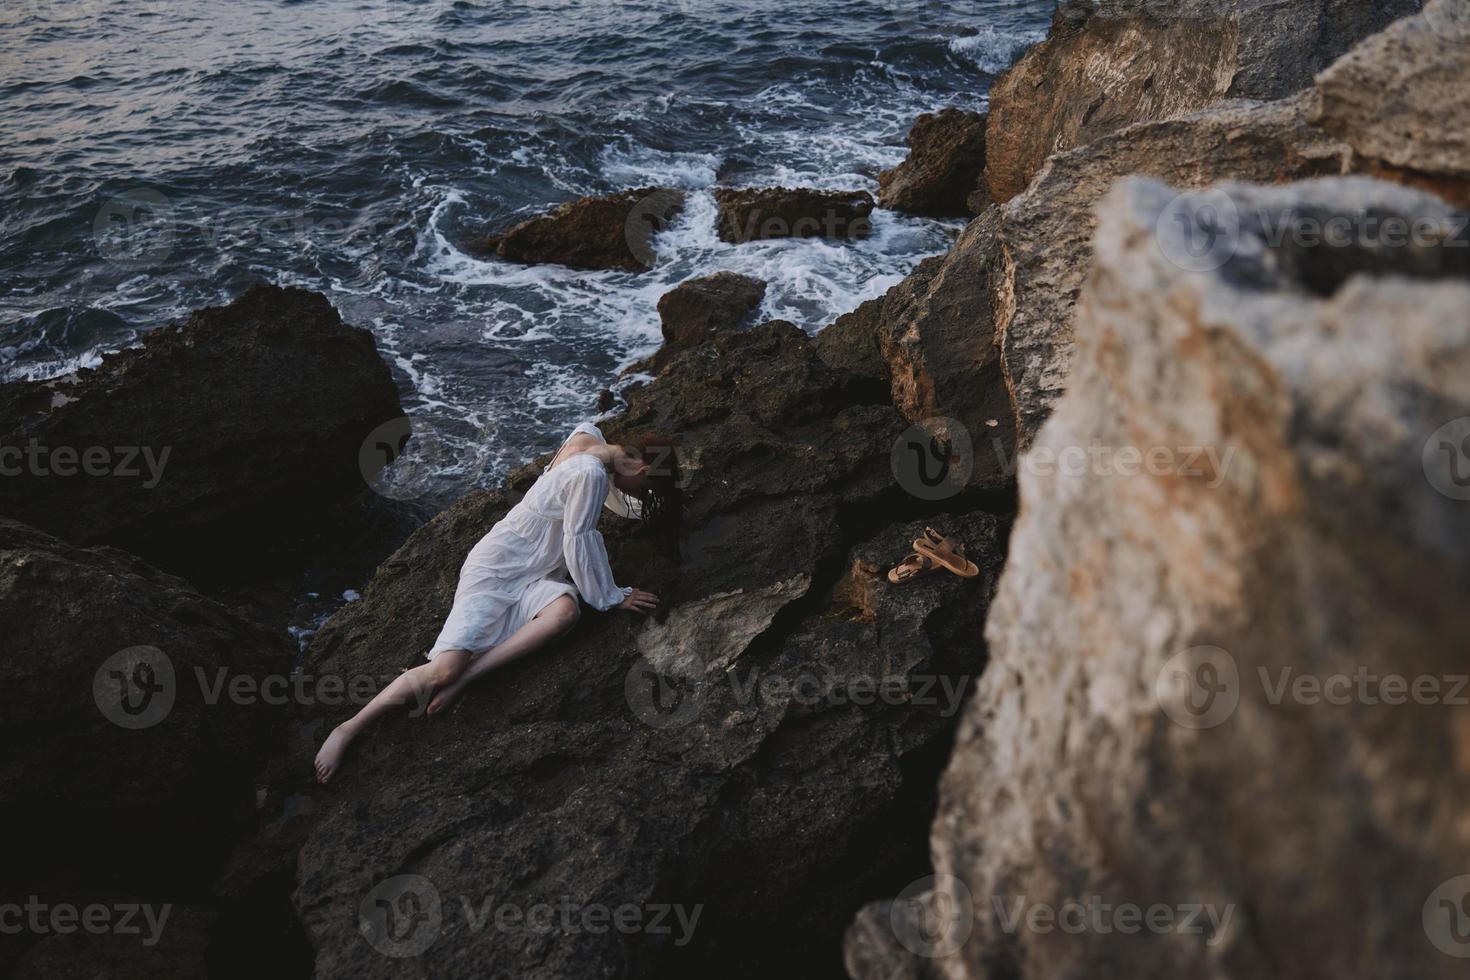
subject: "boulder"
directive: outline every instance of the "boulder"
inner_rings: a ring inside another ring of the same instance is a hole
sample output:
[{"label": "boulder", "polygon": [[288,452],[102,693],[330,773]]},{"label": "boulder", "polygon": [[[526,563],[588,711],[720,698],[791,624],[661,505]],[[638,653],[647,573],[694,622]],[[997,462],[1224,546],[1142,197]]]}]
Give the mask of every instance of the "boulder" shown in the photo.
[{"label": "boulder", "polygon": [[985,140],[986,118],[984,114],[949,107],[936,112],[919,116],[907,136],[910,155],[898,166],[879,175],[878,202],[883,208],[936,217],[967,216],[982,210],[987,202],[982,198],[970,200],[980,186],[985,163]]},{"label": "boulder", "polygon": [[[776,323],[725,334],[676,356],[657,380],[630,394],[628,411],[604,426],[612,441],[652,429],[679,435],[686,497],[678,552],[606,514],[603,528],[618,580],[653,590],[664,600],[658,617],[587,614],[571,635],[469,690],[452,712],[429,723],[404,714],[364,736],[331,786],[313,794],[315,816],[300,854],[294,903],[314,947],[318,977],[388,975],[406,963],[437,976],[697,975],[774,970],[809,975],[837,972],[842,927],[862,902],[923,870],[933,790],[959,700],[985,660],[979,632],[1005,537],[1002,521],[978,509],[945,513],[895,487],[888,452],[904,423],[888,404],[855,402],[850,375],[819,360],[811,340],[794,325]],[[447,613],[462,556],[529,485],[537,470],[528,466],[498,491],[473,493],[422,528],[315,638],[306,655],[306,671],[389,673],[419,661]],[[897,589],[881,578],[927,523],[960,538],[985,573],[971,581],[938,574]],[[661,921],[658,929],[587,929],[582,916],[622,907]],[[421,911],[422,930],[383,932],[376,898]],[[512,918],[545,902],[557,910],[549,927]]]},{"label": "boulder", "polygon": [[[0,901],[25,903],[32,894],[49,903],[171,902],[183,895],[207,895],[210,879],[240,833],[248,828],[254,807],[254,776],[269,748],[279,711],[263,701],[239,695],[270,675],[285,679],[297,651],[287,637],[253,625],[174,578],[118,550],[75,546],[14,521],[0,519],[0,613],[11,680],[0,697],[0,731],[7,747],[0,765],[0,798],[6,802],[7,823],[23,846],[9,849]],[[5,945],[24,943],[25,936],[5,935]],[[43,954],[47,962],[71,946]]]},{"label": "boulder", "polygon": [[207,584],[238,581],[254,573],[278,574],[300,538],[338,519],[369,491],[360,459],[368,435],[403,414],[392,378],[367,331],[344,324],[323,295],[299,289],[257,285],[228,306],[197,311],[185,323],[151,330],[137,347],[106,356],[98,367],[58,379],[0,385],[0,462],[8,471],[0,482],[0,512],[80,544],[110,543]]},{"label": "boulder", "polygon": [[[1229,103],[1171,120],[1137,125],[1050,160],[1028,191],[974,219],[946,255],[926,260],[879,301],[839,322],[845,331],[871,330],[886,363],[893,404],[914,424],[941,418],[958,422],[971,456],[970,483],[979,487],[1002,487],[1014,479],[1017,447],[1027,446],[1065,387],[1069,372],[1075,299],[1089,268],[1094,205],[1117,181],[1130,174],[1151,174],[1185,186],[1200,186],[1225,177],[1270,181],[1344,172],[1348,149],[1306,122],[1306,95],[1275,103]],[[839,342],[839,351],[856,350],[860,345]]]},{"label": "boulder", "polygon": [[875,203],[866,191],[822,191],[804,188],[771,187],[745,189],[715,188],[714,195],[718,210],[718,234],[723,241],[740,244],[752,241],[786,237],[864,238],[871,232],[870,215]]},{"label": "boulder", "polygon": [[[1470,783],[1445,776],[1470,769],[1464,717],[1463,598],[1469,585],[1466,438],[1470,425],[1470,259],[1440,238],[1391,242],[1382,224],[1447,228],[1454,216],[1432,196],[1358,177],[1265,188],[1228,185],[1185,199],[1159,183],[1128,181],[1100,205],[1093,269],[1080,303],[1072,381],[1020,471],[1022,513],[986,632],[992,659],[963,718],[933,833],[936,909],[956,910],[922,950],[949,977],[1153,976],[1446,978],[1461,975],[1462,922],[1454,918],[1470,888]],[[1319,222],[1346,229],[1331,242],[1304,234]]]},{"label": "boulder", "polygon": [[1349,167],[1347,148],[1310,125],[1306,117],[1311,98],[1305,94],[1274,103],[1228,103],[1170,120],[1136,125],[1049,160],[1026,193],[998,208],[990,287],[995,315],[994,328],[1007,387],[1014,409],[1018,445],[1027,447],[1069,381],[1076,297],[1090,269],[1095,206],[1117,181],[1129,175],[1148,175],[1181,187],[1198,188],[1226,179],[1268,183],[1344,173]]},{"label": "boulder", "polygon": [[600,196],[587,196],[563,204],[551,212],[519,223],[500,235],[492,235],[473,244],[471,250],[524,264],[555,263],[579,269],[599,270],[610,269],[640,272],[653,267],[656,257],[652,242],[654,234],[666,229],[684,207],[686,193],[672,188],[646,187]]},{"label": "boulder", "polygon": [[1363,42],[1317,77],[1312,121],[1353,147],[1355,169],[1427,189],[1462,208],[1470,207],[1470,85],[1470,14],[1462,0],[1432,0],[1421,14],[1405,19]]},{"label": "boulder", "polygon": [[737,329],[760,304],[766,294],[766,282],[760,279],[731,272],[720,272],[687,280],[661,297],[657,304],[664,341],[663,346],[643,367],[655,373],[675,354],[710,339],[716,333]]},{"label": "boulder", "polygon": [[1025,189],[1051,154],[1082,146],[1123,127],[1202,109],[1222,99],[1278,100],[1310,86],[1313,76],[1356,42],[1419,8],[1423,0],[1291,0],[1267,5],[1250,0],[1099,0],[1098,5],[1072,3],[1060,11],[1046,40],[1030,49],[990,89],[985,181],[992,200],[1004,203]]}]

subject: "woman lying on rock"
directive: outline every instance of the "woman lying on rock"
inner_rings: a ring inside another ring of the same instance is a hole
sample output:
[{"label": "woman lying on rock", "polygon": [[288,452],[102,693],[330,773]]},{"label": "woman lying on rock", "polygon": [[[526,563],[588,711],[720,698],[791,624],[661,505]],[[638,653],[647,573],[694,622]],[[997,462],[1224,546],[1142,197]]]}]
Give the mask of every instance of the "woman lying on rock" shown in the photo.
[{"label": "woman lying on rock", "polygon": [[444,711],[471,681],[496,667],[531,652],[569,630],[579,618],[578,596],[599,610],[622,609],[643,614],[656,608],[657,595],[616,584],[597,524],[602,507],[664,527],[678,526],[679,474],[671,443],[649,437],[630,445],[609,445],[596,425],[582,423],[573,432],[522,500],[476,544],[463,564],[452,609],[424,664],[402,673],[352,718],[333,729],[314,760],[318,781],[325,783],[334,775],[348,746],[368,725],[396,707],[429,699],[428,715]]}]

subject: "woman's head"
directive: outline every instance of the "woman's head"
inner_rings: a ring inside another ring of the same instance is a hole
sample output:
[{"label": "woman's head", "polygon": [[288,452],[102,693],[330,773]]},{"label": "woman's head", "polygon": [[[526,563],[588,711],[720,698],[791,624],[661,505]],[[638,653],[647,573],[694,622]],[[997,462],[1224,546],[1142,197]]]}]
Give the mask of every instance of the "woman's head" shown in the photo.
[{"label": "woman's head", "polygon": [[656,524],[668,530],[677,528],[680,515],[680,488],[682,482],[676,455],[677,445],[670,438],[650,434],[623,444],[620,453],[614,461],[613,483],[616,488],[640,501],[642,519],[652,525]]}]

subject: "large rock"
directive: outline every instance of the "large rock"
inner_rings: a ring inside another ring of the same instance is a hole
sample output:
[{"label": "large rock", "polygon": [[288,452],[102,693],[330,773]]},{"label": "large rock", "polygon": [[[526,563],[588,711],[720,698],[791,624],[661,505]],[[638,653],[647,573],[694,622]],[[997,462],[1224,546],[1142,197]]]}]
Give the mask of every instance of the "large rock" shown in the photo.
[{"label": "large rock", "polygon": [[[1100,208],[1093,273],[1081,300],[1072,383],[1021,470],[1022,511],[987,632],[993,659],[965,713],[933,833],[938,910],[958,911],[907,948],[938,958],[948,978],[1103,976],[1448,978],[1461,975],[1463,898],[1470,890],[1470,783],[1446,775],[1470,771],[1464,704],[1463,606],[1470,579],[1466,460],[1470,412],[1470,264],[1461,248],[1385,239],[1380,222],[1449,228],[1450,210],[1431,196],[1359,177],[1265,189],[1230,185],[1180,206],[1175,191],[1141,180],[1116,189]],[[1346,229],[1333,243],[1288,232],[1321,222]],[[1238,225],[1220,223],[1225,203],[1239,216]]]},{"label": "large rock", "polygon": [[1321,74],[1317,80],[1313,121],[1350,145],[1356,156],[1354,168],[1430,190],[1461,207],[1470,207],[1470,84],[1470,8],[1461,0],[1432,0],[1422,14],[1405,19],[1367,40]]},{"label": "large rock", "polygon": [[[117,550],[79,548],[19,523],[0,518],[0,614],[11,681],[0,695],[0,733],[7,747],[0,765],[0,795],[16,845],[8,849],[0,901],[84,905],[124,901],[166,903],[207,894],[210,878],[252,816],[256,775],[278,710],[242,695],[269,674],[285,679],[296,651],[285,635],[267,632],[193,591],[187,584]],[[89,942],[81,931],[49,941],[45,961],[69,959],[72,947]],[[27,937],[6,932],[0,970]]]},{"label": "large rock", "polygon": [[998,209],[991,271],[996,337],[1022,449],[1029,444],[1069,382],[1075,300],[1089,269],[1095,205],[1117,181],[1129,175],[1148,175],[1181,187],[1198,188],[1225,179],[1270,183],[1345,172],[1349,165],[1347,148],[1307,123],[1308,95],[1267,104],[1231,103],[1174,119],[1134,126],[1049,160],[1028,191]]},{"label": "large rock", "polygon": [[370,493],[360,461],[366,437],[382,424],[402,416],[396,387],[368,332],[345,324],[323,296],[300,289],[257,286],[226,307],[199,310],[183,324],[146,333],[140,346],[105,357],[99,367],[56,380],[0,385],[0,461],[8,470],[0,481],[0,512],[80,544],[116,544],[167,568],[210,583],[281,571],[282,553],[319,526],[337,519],[354,498]]},{"label": "large rock", "polygon": [[870,215],[875,203],[866,191],[822,191],[805,188],[770,187],[745,189],[715,188],[714,195],[718,210],[718,234],[722,240],[736,244],[775,238],[798,237],[862,238],[871,233]]},{"label": "large rock", "polygon": [[657,305],[664,342],[662,347],[640,367],[655,373],[676,354],[711,339],[714,335],[739,328],[763,300],[767,287],[764,280],[731,272],[719,272],[685,281],[660,298]]},{"label": "large rock", "polygon": [[1047,41],[1033,47],[990,89],[986,181],[992,199],[1003,203],[1024,190],[1051,154],[1079,147],[1126,126],[1201,109],[1225,98],[1276,100],[1310,86],[1313,75],[1358,41],[1419,7],[1423,0],[1288,0],[1272,4],[1248,0],[1102,0],[1095,6],[1074,2],[1059,12]]},{"label": "large rock", "polygon": [[964,216],[984,210],[984,196],[970,200],[980,186],[986,158],[986,118],[984,114],[949,107],[917,118],[907,137],[910,153],[900,165],[879,175],[879,202],[882,207],[915,214],[939,217]]},{"label": "large rock", "polygon": [[[836,973],[842,927],[861,902],[923,871],[933,783],[946,753],[951,711],[985,660],[979,634],[1004,535],[1000,521],[982,512],[945,514],[894,486],[888,451],[905,422],[886,403],[855,403],[851,375],[822,363],[805,333],[788,324],[726,334],[680,355],[606,428],[612,440],[652,428],[679,434],[687,489],[678,554],[606,515],[604,531],[618,578],[662,595],[660,617],[588,614],[570,637],[486,679],[445,718],[394,718],[364,737],[332,785],[315,797],[316,817],[301,851],[294,902],[315,948],[318,976],[390,975],[405,964],[378,951],[407,954],[412,968],[440,976],[568,977],[770,972]],[[363,596],[327,624],[308,650],[306,671],[382,673],[414,664],[442,625],[463,555],[529,484],[536,471],[527,468],[496,493],[473,493],[424,527],[385,565]],[[985,574],[973,581],[936,575],[899,590],[881,579],[927,522],[962,539]],[[680,905],[690,930],[673,914],[654,931],[582,928],[584,910],[630,906],[650,917],[661,902]],[[401,910],[418,901],[423,932],[374,933],[375,896],[406,887]],[[487,908],[570,907],[573,925],[497,926],[477,918]]]},{"label": "large rock", "polygon": [[[886,364],[893,403],[912,423],[951,418],[962,425],[972,454],[971,482],[978,486],[1002,486],[1014,478],[1017,445],[1027,445],[1066,386],[1070,368],[1075,299],[1089,268],[1094,205],[1117,181],[1131,174],[1154,175],[1184,186],[1201,186],[1226,177],[1270,181],[1344,172],[1348,149],[1307,124],[1305,96],[1266,104],[1232,103],[1171,120],[1137,125],[1050,160],[1029,191],[988,211],[971,223],[945,256],[927,260],[884,297],[833,326],[845,333],[871,330]],[[861,346],[842,342],[838,349],[846,354]],[[853,363],[854,371],[872,371]]]},{"label": "large rock", "polygon": [[613,193],[605,196],[587,196],[563,204],[551,212],[520,223],[499,235],[489,236],[474,244],[473,249],[510,261],[529,264],[554,263],[580,269],[617,269],[641,273],[654,265],[656,257],[651,238],[666,228],[683,209],[686,193],[672,188],[647,187]]}]

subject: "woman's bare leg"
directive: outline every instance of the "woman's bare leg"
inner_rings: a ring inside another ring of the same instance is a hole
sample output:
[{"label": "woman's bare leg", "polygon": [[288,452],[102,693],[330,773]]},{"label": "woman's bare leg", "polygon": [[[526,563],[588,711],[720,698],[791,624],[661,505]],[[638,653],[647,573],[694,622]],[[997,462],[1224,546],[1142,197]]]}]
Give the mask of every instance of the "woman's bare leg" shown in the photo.
[{"label": "woman's bare leg", "polygon": [[462,650],[446,650],[437,655],[434,660],[406,671],[393,680],[353,717],[335,728],[325,741],[316,758],[315,767],[319,782],[326,783],[334,774],[348,746],[366,727],[385,714],[404,705],[415,704],[421,708],[432,695],[450,685],[464,673],[471,654]]},{"label": "woman's bare leg", "polygon": [[580,608],[575,597],[563,595],[547,605],[527,623],[500,644],[475,659],[464,671],[438,691],[429,704],[428,715],[436,715],[449,707],[459,696],[468,684],[486,672],[533,651],[570,630],[580,618]]}]

